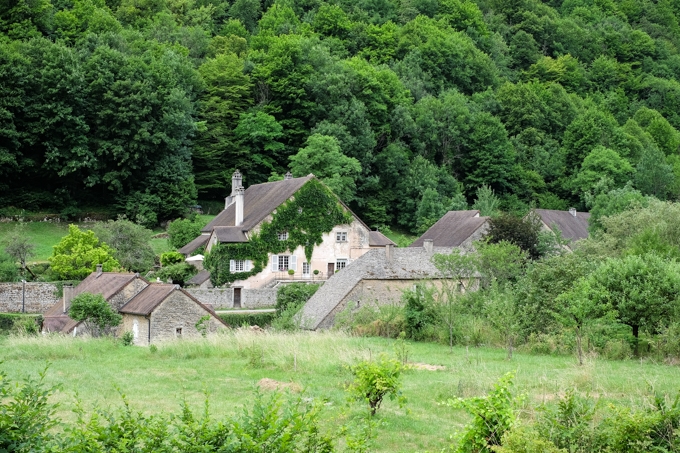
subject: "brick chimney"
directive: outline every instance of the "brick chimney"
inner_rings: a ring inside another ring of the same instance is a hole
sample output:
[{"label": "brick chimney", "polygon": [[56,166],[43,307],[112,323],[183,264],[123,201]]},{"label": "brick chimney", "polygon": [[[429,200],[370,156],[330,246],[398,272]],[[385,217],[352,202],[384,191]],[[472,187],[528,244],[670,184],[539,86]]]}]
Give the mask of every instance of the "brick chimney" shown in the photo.
[{"label": "brick chimney", "polygon": [[244,211],[244,201],[245,195],[244,197],[245,189],[242,187],[238,187],[234,196],[235,200],[235,226],[239,226],[243,223]]},{"label": "brick chimney", "polygon": [[285,175],[284,178],[284,180],[289,180],[293,179],[293,176],[289,170]]},{"label": "brick chimney", "polygon": [[432,252],[433,254],[433,239],[425,239],[423,243],[423,247],[426,252],[431,254]]},{"label": "brick chimney", "polygon": [[225,209],[235,201],[235,197],[237,189],[242,187],[242,176],[238,169],[232,174],[232,185],[231,192],[229,196],[225,198]]}]

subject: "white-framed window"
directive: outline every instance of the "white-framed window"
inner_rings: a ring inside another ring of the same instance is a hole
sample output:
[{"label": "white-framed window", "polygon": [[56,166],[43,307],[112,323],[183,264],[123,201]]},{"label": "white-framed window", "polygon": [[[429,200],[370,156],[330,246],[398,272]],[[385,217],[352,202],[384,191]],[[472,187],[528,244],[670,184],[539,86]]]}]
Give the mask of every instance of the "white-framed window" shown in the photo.
[{"label": "white-framed window", "polygon": [[347,242],[347,232],[343,231],[342,232],[338,231],[340,232],[336,232],[336,242]]},{"label": "white-framed window", "polygon": [[279,232],[278,235],[278,240],[283,241],[288,240],[288,232],[286,231],[282,232]]},{"label": "white-framed window", "polygon": [[230,272],[234,273],[237,272],[249,272],[252,268],[252,260],[230,260]]},{"label": "white-framed window", "polygon": [[337,259],[336,262],[336,271],[342,269],[346,267],[348,263],[348,260],[346,259]]},{"label": "white-framed window", "polygon": [[304,276],[309,276],[310,274],[310,263],[306,262],[303,262],[302,267],[302,272]]},{"label": "white-framed window", "polygon": [[297,257],[294,255],[272,255],[272,259],[271,270],[276,272],[277,271],[286,271],[290,269],[297,271]]}]

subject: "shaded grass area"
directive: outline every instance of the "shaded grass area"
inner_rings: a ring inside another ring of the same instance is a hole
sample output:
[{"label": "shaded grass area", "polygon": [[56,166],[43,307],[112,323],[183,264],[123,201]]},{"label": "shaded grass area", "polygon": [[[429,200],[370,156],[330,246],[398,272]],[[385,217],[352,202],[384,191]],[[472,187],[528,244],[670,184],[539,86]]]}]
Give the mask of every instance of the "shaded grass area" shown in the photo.
[{"label": "shaded grass area", "polygon": [[[304,397],[325,401],[324,417],[326,429],[334,430],[356,411],[356,406],[347,407],[344,386],[351,378],[345,366],[384,353],[393,354],[397,343],[387,339],[353,337],[334,332],[262,333],[237,330],[206,339],[161,344],[155,353],[150,348],[126,347],[112,341],[62,337],[6,338],[0,340],[4,370],[13,378],[35,374],[51,361],[47,381],[62,386],[54,401],[61,403],[58,414],[66,420],[73,420],[74,395],[76,391],[87,410],[120,406],[120,393],[126,394],[133,408],[147,413],[178,412],[183,399],[193,408],[200,412],[205,390],[211,394],[211,410],[216,416],[239,413],[242,405],[250,405],[259,380],[264,378],[296,383],[302,386]],[[647,399],[650,386],[660,392],[676,393],[680,385],[676,367],[637,361],[612,361],[590,358],[585,366],[578,367],[573,357],[536,356],[517,353],[512,361],[505,360],[505,350],[488,348],[454,348],[452,353],[446,346],[422,343],[408,343],[409,361],[445,366],[441,371],[413,370],[404,373],[403,393],[409,401],[402,410],[394,402],[386,401],[378,413],[376,452],[439,451],[450,444],[449,436],[462,428],[468,419],[463,412],[437,404],[449,398],[484,395],[499,377],[510,371],[516,372],[514,392],[527,394],[528,407],[554,402],[569,388],[598,398],[604,403],[614,401],[626,405],[640,405]],[[526,410],[522,416],[532,417],[531,410]]]},{"label": "shaded grass area", "polygon": [[397,230],[384,231],[383,234],[395,243],[400,247],[405,247],[409,245],[419,237],[406,232]]},{"label": "shaded grass area", "polygon": [[276,312],[252,313],[245,313],[243,314],[235,312],[230,313],[219,313],[219,317],[230,326],[235,327],[239,327],[244,325],[251,326],[258,326],[263,327],[271,325],[272,321],[276,316]]}]

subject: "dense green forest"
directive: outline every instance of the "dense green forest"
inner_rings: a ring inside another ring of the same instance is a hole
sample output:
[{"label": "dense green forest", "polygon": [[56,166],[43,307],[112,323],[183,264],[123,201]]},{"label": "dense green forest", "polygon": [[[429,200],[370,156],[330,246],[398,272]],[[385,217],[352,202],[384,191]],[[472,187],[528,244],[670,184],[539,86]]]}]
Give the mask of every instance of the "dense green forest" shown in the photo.
[{"label": "dense green forest", "polygon": [[416,230],[418,208],[424,201],[435,214],[472,205],[479,187],[490,186],[500,198],[503,210],[518,212],[531,206],[552,209],[597,207],[598,200],[641,198],[676,199],[680,193],[680,0],[329,0],[22,0],[0,2],[0,205],[31,210],[53,209],[72,216],[87,206],[114,206],[117,211],[148,224],[180,216],[197,200],[218,200],[228,194],[231,172],[240,168],[248,185],[274,179],[289,169],[297,176],[312,172],[323,179],[372,226],[389,225]]}]

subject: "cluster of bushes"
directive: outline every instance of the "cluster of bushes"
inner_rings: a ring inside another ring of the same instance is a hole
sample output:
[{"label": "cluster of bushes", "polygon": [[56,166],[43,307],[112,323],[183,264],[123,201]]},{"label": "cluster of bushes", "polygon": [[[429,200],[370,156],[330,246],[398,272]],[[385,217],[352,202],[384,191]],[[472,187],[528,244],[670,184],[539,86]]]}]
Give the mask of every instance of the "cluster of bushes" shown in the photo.
[{"label": "cluster of bushes", "polygon": [[18,314],[14,313],[0,313],[0,335],[4,335],[12,333],[17,334],[37,334],[42,324],[42,316]]},{"label": "cluster of bushes", "polygon": [[[556,404],[530,408],[523,404],[523,397],[513,397],[511,390],[513,375],[509,374],[499,380],[487,396],[464,399],[448,400],[446,405],[464,409],[472,416],[472,420],[458,438],[454,452],[459,453],[575,453],[606,452],[610,453],[639,452],[676,452],[680,447],[680,438],[676,435],[680,425],[680,394],[671,400],[667,395],[651,395],[647,404],[634,408],[611,404],[601,406],[592,397],[582,396],[569,389]],[[521,405],[524,411],[533,410],[535,416],[529,421],[519,419],[518,412]]]},{"label": "cluster of bushes", "polygon": [[614,359],[648,355],[660,359],[680,356],[680,231],[680,203],[651,201],[646,205],[639,204],[618,214],[600,217],[589,238],[576,246],[573,253],[567,252],[558,245],[533,257],[530,249],[540,242],[528,241],[526,246],[512,236],[497,237],[492,224],[489,235],[475,244],[476,251],[468,253],[457,251],[447,255],[435,255],[433,261],[444,279],[421,283],[404,293],[401,305],[376,307],[362,302],[362,309],[348,308],[337,320],[338,325],[361,334],[397,337],[402,331],[410,339],[462,345],[492,344],[507,347],[509,359],[516,347],[536,353],[577,353],[580,363],[588,352],[595,352]]}]

